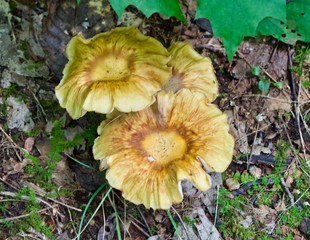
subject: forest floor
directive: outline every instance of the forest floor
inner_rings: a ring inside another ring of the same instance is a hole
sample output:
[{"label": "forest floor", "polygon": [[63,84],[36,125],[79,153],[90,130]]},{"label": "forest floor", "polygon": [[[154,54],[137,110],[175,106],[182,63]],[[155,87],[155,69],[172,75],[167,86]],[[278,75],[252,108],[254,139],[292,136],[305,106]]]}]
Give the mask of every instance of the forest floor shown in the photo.
[{"label": "forest floor", "polygon": [[[151,240],[162,239],[310,239],[310,229],[309,163],[310,157],[310,47],[299,43],[294,48],[271,38],[244,39],[232,62],[228,62],[221,40],[212,37],[212,31],[207,21],[194,21],[193,6],[184,6],[189,21],[184,23],[155,14],[147,19],[133,7],[128,10],[120,21],[105,1],[85,1],[77,8],[74,1],[50,1],[49,5],[41,1],[0,1],[0,224],[0,239],[76,239],[81,232],[80,239],[147,239]],[[145,34],[156,38],[167,47],[174,41],[190,41],[197,52],[212,59],[220,87],[220,94],[214,103],[228,115],[231,133],[235,139],[234,160],[224,174],[212,174],[213,187],[206,192],[200,192],[188,182],[183,182],[184,198],[182,203],[174,205],[169,211],[146,209],[142,206],[136,206],[124,200],[120,192],[110,188],[92,155],[93,140],[97,137],[96,128],[102,119],[98,114],[90,113],[79,120],[72,120],[56,99],[54,91],[62,76],[62,70],[67,60],[64,54],[66,44],[73,35],[81,32],[87,37],[116,27],[135,25]]]}]

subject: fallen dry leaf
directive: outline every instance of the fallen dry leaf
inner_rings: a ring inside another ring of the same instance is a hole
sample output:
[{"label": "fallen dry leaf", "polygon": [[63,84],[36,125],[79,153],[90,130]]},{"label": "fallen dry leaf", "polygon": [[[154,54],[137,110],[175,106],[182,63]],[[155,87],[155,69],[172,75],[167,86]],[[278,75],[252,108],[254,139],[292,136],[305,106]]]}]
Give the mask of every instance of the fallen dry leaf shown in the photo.
[{"label": "fallen dry leaf", "polygon": [[35,138],[31,137],[30,137],[26,139],[24,143],[24,149],[29,153],[31,152],[35,143]]},{"label": "fallen dry leaf", "polygon": [[261,177],[262,175],[262,169],[259,168],[253,165],[254,166],[250,166],[249,169],[250,174],[257,179]]},{"label": "fallen dry leaf", "polygon": [[256,221],[257,220],[261,223],[267,226],[269,225],[270,226],[275,224],[275,222],[277,215],[277,211],[265,205],[262,205],[258,207],[260,208],[254,208],[253,210]]},{"label": "fallen dry leaf", "polygon": [[229,190],[232,191],[240,188],[240,183],[234,179],[233,178],[229,178],[227,179],[226,179],[225,183]]}]

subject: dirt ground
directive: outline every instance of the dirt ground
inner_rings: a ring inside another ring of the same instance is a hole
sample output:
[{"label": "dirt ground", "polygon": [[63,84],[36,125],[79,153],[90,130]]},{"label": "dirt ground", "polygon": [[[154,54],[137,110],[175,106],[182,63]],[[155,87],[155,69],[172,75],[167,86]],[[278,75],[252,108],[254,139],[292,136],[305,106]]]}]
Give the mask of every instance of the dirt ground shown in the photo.
[{"label": "dirt ground", "polygon": [[[310,121],[310,88],[305,83],[310,77],[310,55],[309,46],[299,43],[295,48],[271,38],[244,39],[232,62],[228,62],[221,40],[213,38],[211,28],[207,20],[194,21],[194,6],[184,4],[183,8],[189,21],[184,23],[155,14],[148,19],[136,9],[132,7],[127,10],[122,19],[118,19],[107,1],[82,1],[78,8],[74,0],[60,1],[37,1],[17,0],[8,2],[0,0],[0,163],[0,239],[77,239],[78,232],[82,231],[80,239],[215,239],[310,239],[309,197]],[[234,160],[224,174],[212,174],[213,188],[205,192],[198,191],[188,182],[183,183],[184,201],[174,206],[169,212],[161,210],[152,211],[125,201],[117,190],[110,190],[92,155],[92,143],[96,135],[96,128],[103,118],[93,113],[88,114],[79,120],[72,120],[59,105],[53,90],[62,77],[62,70],[67,61],[64,53],[66,45],[72,36],[81,33],[86,37],[121,26],[135,25],[146,35],[154,37],[167,47],[175,41],[190,41],[197,52],[212,59],[220,87],[220,95],[215,102],[228,116],[231,134],[235,137]],[[268,91],[262,93],[258,81],[266,81],[270,83]],[[259,75],[253,74],[253,69],[263,69]]]}]

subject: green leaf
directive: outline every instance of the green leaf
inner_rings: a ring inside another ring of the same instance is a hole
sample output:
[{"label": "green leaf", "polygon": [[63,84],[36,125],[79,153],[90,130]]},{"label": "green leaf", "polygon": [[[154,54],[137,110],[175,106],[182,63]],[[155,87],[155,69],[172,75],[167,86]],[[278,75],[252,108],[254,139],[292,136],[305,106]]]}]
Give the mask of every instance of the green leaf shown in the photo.
[{"label": "green leaf", "polygon": [[262,0],[258,2],[250,0],[224,0],[220,1],[216,0],[197,0],[197,9],[196,18],[208,18],[211,23],[214,35],[217,37],[221,37],[228,56],[229,61],[231,61],[235,52],[237,51],[239,45],[245,36],[249,36],[256,37],[256,28],[260,21],[266,17],[272,17],[280,19],[285,19],[286,0]]},{"label": "green leaf", "polygon": [[283,82],[276,82],[272,83],[273,85],[279,89],[283,89]]},{"label": "green leaf", "polygon": [[308,0],[294,0],[287,5],[287,23],[289,28],[294,29],[297,31],[306,42],[310,42],[310,1]]},{"label": "green leaf", "polygon": [[261,90],[263,92],[267,92],[269,89],[270,85],[269,81],[265,79],[261,79],[258,83],[258,87],[260,91]]},{"label": "green leaf", "polygon": [[261,71],[260,67],[253,67],[251,70],[252,74],[255,76],[260,76],[261,72]]},{"label": "green leaf", "polygon": [[257,28],[257,35],[270,35],[288,44],[294,45],[298,40],[308,42],[310,41],[310,0],[295,0],[287,4],[287,14],[286,18],[278,19],[272,17],[268,17],[262,20],[259,24]]},{"label": "green leaf", "polygon": [[263,35],[267,36],[269,35],[285,43],[293,45],[299,40],[303,40],[303,39],[298,32],[294,29],[290,29],[287,24],[283,21],[278,19],[275,19],[271,17],[267,17],[260,22],[257,28],[257,35]]},{"label": "green leaf", "polygon": [[310,87],[310,80],[302,80],[302,86],[307,89],[309,89]]},{"label": "green leaf", "polygon": [[172,16],[177,18],[180,20],[185,21],[185,18],[181,10],[178,0],[168,0],[170,1],[162,0],[109,0],[110,3],[112,7],[120,19],[124,11],[129,5],[133,5],[143,12],[147,17],[151,16],[153,13],[158,12],[168,17],[172,17]]}]

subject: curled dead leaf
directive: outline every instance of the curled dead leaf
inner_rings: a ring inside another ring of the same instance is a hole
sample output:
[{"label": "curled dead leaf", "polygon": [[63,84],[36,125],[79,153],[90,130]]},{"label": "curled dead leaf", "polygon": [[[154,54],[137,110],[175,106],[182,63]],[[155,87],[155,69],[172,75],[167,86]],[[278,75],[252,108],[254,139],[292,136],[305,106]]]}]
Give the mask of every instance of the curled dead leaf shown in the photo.
[{"label": "curled dead leaf", "polygon": [[24,149],[29,153],[31,152],[35,143],[35,138],[31,137],[30,137],[26,139],[24,143]]}]

